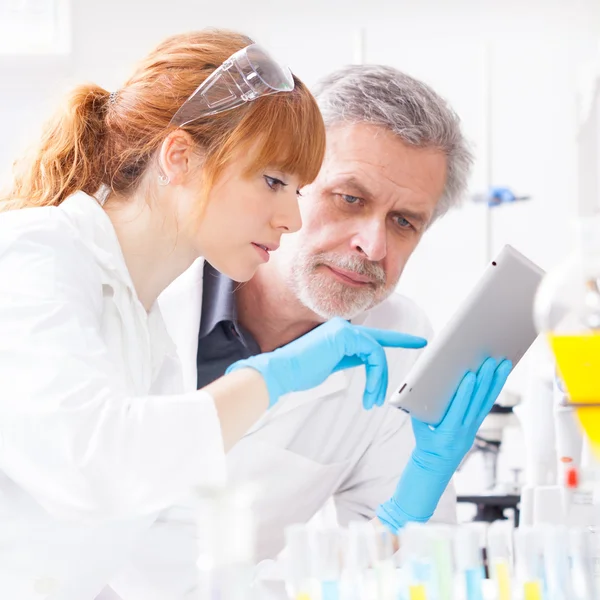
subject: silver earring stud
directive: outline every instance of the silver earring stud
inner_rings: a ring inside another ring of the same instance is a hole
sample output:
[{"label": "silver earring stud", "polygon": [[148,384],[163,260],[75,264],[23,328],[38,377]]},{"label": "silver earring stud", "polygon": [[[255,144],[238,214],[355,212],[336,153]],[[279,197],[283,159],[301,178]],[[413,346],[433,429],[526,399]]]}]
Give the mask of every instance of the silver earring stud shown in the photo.
[{"label": "silver earring stud", "polygon": [[170,178],[166,175],[162,174],[158,176],[158,179],[159,185],[164,186],[165,186],[169,185],[170,181]]}]

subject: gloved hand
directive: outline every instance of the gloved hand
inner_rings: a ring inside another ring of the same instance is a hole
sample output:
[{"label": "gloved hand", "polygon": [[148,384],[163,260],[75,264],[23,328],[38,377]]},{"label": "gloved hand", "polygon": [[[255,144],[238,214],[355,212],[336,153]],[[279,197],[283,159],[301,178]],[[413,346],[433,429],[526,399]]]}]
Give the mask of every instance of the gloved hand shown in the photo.
[{"label": "gloved hand", "polygon": [[459,385],[446,414],[439,425],[434,428],[413,418],[412,423],[416,446],[402,475],[393,497],[378,508],[377,516],[394,533],[409,521],[425,522],[430,519],[453,474],[475,441],[476,433],[495,402],[512,368],[511,361],[488,358],[482,364],[476,374],[467,372]]},{"label": "gloved hand", "polygon": [[227,369],[226,374],[241,368],[252,368],[260,372],[266,381],[270,400],[269,406],[275,404],[281,395],[292,392],[307,390],[317,386],[325,380],[334,372],[364,364],[366,368],[366,385],[362,403],[366,409],[382,405],[385,399],[388,381],[387,361],[383,347],[421,348],[427,344],[425,339],[402,333],[353,325],[341,318],[334,318],[294,341],[272,352],[261,354],[236,362]]}]

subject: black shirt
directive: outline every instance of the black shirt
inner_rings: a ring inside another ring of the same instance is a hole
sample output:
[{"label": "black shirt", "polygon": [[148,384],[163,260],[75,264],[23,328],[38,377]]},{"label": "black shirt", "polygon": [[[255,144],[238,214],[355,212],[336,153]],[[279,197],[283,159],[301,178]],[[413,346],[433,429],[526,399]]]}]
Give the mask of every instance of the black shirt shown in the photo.
[{"label": "black shirt", "polygon": [[251,334],[238,323],[234,290],[238,284],[216,270],[206,261],[204,267],[202,302],[197,357],[197,385],[199,389],[207,385],[223,375],[228,367],[237,361],[260,353],[260,347]]}]

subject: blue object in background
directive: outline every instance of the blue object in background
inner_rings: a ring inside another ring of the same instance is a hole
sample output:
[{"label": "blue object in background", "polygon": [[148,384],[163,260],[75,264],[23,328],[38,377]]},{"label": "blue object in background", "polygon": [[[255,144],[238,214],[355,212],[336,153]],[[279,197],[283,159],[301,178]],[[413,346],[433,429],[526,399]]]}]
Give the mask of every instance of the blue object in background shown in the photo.
[{"label": "blue object in background", "polygon": [[477,194],[473,196],[473,202],[486,202],[488,206],[492,207],[504,204],[528,200],[532,197],[524,195],[517,196],[510,188],[502,186],[492,186],[486,194]]}]

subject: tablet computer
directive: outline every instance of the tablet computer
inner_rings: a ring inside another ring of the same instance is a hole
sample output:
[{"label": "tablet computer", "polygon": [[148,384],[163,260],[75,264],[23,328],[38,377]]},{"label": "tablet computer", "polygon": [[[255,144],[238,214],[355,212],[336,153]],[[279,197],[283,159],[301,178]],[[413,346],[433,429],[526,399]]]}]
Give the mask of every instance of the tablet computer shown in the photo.
[{"label": "tablet computer", "polygon": [[425,349],[405,379],[390,399],[390,403],[424,422],[435,425],[441,421],[458,386],[467,370],[476,371],[486,357],[508,358],[516,365],[537,337],[533,314],[534,300],[537,288],[545,274],[543,270],[508,244],[486,268],[482,276],[453,317]]}]

